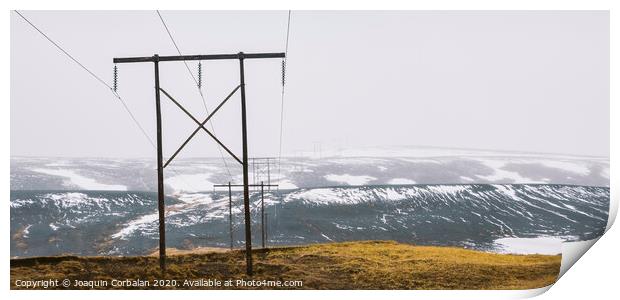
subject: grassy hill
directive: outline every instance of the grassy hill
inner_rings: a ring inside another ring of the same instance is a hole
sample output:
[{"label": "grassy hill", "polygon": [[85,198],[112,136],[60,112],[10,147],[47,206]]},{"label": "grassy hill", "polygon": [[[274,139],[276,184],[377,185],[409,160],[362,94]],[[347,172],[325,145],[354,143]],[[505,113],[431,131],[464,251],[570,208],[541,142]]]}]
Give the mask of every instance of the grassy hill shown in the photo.
[{"label": "grassy hill", "polygon": [[[559,272],[561,255],[502,255],[449,247],[416,246],[387,241],[368,241],[310,245],[306,246],[259,249],[253,252],[255,273],[251,280],[303,281],[302,289],[528,289],[542,287],[554,283]],[[161,288],[153,286],[151,280],[164,279],[176,280],[177,286],[168,288],[196,288],[196,280],[232,280],[249,279],[245,274],[245,260],[243,251],[219,251],[178,252],[168,256],[168,269],[164,277],[160,275],[157,256],[128,257],[78,257],[72,256],[11,259],[11,287],[16,290],[16,280],[29,280],[70,279],[75,290],[74,280],[107,281],[109,286],[94,287],[107,289],[128,287],[114,287],[109,284],[113,279],[148,280],[151,285],[143,288]],[[219,289],[258,288],[245,286],[215,287]]]}]

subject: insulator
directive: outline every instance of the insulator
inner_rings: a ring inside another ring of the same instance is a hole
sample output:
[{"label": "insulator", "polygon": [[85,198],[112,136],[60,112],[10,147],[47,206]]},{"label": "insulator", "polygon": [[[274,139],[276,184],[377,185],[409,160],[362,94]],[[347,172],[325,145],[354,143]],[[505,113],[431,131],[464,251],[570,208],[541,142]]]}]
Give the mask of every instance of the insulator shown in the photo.
[{"label": "insulator", "polygon": [[114,65],[113,72],[113,88],[114,92],[117,92],[118,86],[118,69],[117,65]]},{"label": "insulator", "polygon": [[199,62],[198,67],[198,88],[201,88],[202,86],[202,66],[201,62]]},{"label": "insulator", "polygon": [[282,63],[282,77],[281,81],[283,88],[285,84],[286,74],[286,62],[283,58]]}]

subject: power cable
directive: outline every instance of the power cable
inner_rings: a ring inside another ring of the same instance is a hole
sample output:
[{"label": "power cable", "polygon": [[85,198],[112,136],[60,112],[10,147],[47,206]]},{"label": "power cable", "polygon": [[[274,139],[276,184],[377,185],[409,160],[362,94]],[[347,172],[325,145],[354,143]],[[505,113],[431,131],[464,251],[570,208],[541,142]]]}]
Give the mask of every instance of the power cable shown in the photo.
[{"label": "power cable", "polygon": [[126,103],[123,99],[118,93],[114,91],[113,87],[111,86],[85,66],[81,63],[47,35],[23,15],[19,11],[15,10],[16,13],[22,18],[32,27],[48,40],[52,44],[63,53],[95,79],[102,84],[107,87],[110,91],[116,98],[120,100],[123,106],[128,113],[135,124],[152,145],[155,146],[155,144],[151,138],[137,120],[134,115],[129,109]]},{"label": "power cable", "polygon": [[[198,89],[204,108],[208,116],[210,113],[206,105],[206,101],[199,82],[196,78],[184,59],[183,62],[190,76],[196,85]],[[183,55],[179,48],[159,10],[156,11],[169,37],[177,51],[180,56]],[[223,153],[220,145],[218,145],[218,150],[231,181],[234,179],[231,173]],[[213,132],[213,135],[217,137],[217,135],[213,124],[211,120],[209,120],[209,124]]]},{"label": "power cable", "polygon": [[[153,147],[156,148],[156,146],[152,138],[147,134],[145,129],[141,125],[129,108],[124,100],[114,89],[114,88],[107,83],[102,79],[81,63],[58,44],[17,10],[14,11],[22,18],[32,27],[48,40],[52,44],[63,53],[95,79],[102,84],[107,87],[114,96],[119,100],[120,100],[125,110],[129,115],[135,124],[140,130],[141,132]],[[183,181],[192,189],[195,190],[192,186],[181,177],[178,177]],[[171,171],[177,176],[179,176],[178,173],[171,169]]]},{"label": "power cable", "polygon": [[291,10],[289,10],[288,13],[287,26],[285,46],[285,57],[282,63],[282,82],[281,101],[280,124],[279,144],[278,165],[278,184],[281,180],[281,162],[282,152],[283,130],[284,109],[285,89],[285,81],[286,63],[288,58],[288,54],[289,38],[290,30]]}]

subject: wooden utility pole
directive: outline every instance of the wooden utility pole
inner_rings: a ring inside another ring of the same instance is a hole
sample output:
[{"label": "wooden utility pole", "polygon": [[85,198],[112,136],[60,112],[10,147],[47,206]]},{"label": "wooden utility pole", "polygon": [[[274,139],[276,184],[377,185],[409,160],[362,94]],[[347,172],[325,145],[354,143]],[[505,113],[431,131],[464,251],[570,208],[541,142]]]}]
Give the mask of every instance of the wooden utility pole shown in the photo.
[{"label": "wooden utility pole", "polygon": [[246,251],[246,273],[251,276],[253,274],[252,263],[252,256],[251,225],[250,204],[249,193],[248,162],[247,135],[246,108],[245,89],[244,66],[245,55],[243,53],[239,53],[240,79],[241,92],[242,136],[242,150],[243,154],[242,158],[243,160],[242,164],[243,168],[243,181],[244,189],[243,194],[244,208]]},{"label": "wooden utility pole", "polygon": [[[244,60],[251,59],[285,58],[285,53],[240,53],[234,54],[194,55],[162,56],[156,55],[145,57],[113,58],[113,63],[136,63],[149,62],[154,63],[155,77],[155,94],[157,125],[157,148],[158,190],[159,234],[159,258],[161,271],[165,271],[166,267],[165,221],[164,186],[163,170],[176,156],[198,131],[203,130],[210,136],[237,161],[242,164],[243,172],[245,230],[246,248],[246,275],[252,275],[252,254],[250,209],[248,167],[248,158],[246,104]],[[240,83],[203,122],[199,121],[168,93],[160,87],[159,78],[159,62],[170,62],[174,61],[181,62],[194,60],[202,61],[213,60],[239,60]],[[160,102],[160,91],[164,93],[168,98],[192,119],[199,126],[178,149],[165,164],[163,164],[161,111]],[[241,160],[204,126],[207,122],[239,88],[241,92],[242,151],[243,155]]]},{"label": "wooden utility pole", "polygon": [[166,260],[165,225],[165,204],[164,183],[163,162],[162,139],[161,109],[160,100],[159,71],[159,57],[156,53],[153,57],[154,66],[155,82],[156,114],[157,148],[157,167],[158,189],[158,202],[159,224],[159,237],[160,235],[159,244],[160,268],[163,273],[166,269]]}]

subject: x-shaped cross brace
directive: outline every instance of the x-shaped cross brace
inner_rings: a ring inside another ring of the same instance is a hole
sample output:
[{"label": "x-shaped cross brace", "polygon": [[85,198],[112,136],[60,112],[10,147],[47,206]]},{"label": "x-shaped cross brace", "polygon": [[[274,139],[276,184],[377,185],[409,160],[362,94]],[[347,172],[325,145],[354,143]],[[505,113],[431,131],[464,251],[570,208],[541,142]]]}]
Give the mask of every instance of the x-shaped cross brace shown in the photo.
[{"label": "x-shaped cross brace", "polygon": [[242,85],[238,85],[207,117],[203,122],[198,121],[198,120],[167,92],[164,89],[160,88],[161,93],[162,92],[176,105],[194,121],[198,126],[193,132],[178,149],[168,160],[163,166],[164,169],[178,154],[198,132],[201,128],[203,130],[210,136],[223,148],[238,162],[243,165],[243,162],[229,149],[212,133],[204,126],[219,109],[228,101],[241,86]]}]

